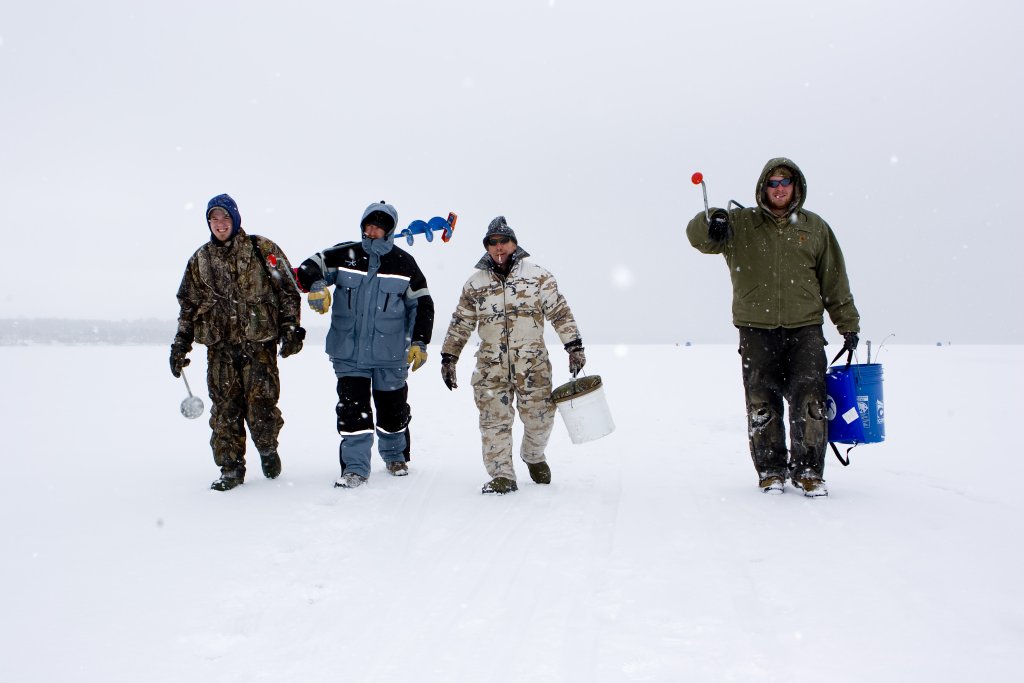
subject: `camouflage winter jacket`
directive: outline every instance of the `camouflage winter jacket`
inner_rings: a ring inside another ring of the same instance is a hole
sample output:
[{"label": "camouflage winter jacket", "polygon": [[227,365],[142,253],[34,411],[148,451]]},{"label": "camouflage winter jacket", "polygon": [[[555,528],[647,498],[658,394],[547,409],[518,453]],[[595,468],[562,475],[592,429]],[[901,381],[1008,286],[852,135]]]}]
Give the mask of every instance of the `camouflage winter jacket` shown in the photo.
[{"label": "camouflage winter jacket", "polygon": [[480,362],[497,362],[514,368],[519,357],[527,356],[540,360],[547,360],[547,351],[544,342],[544,319],[549,321],[564,345],[580,338],[575,319],[552,274],[540,266],[523,259],[530,254],[517,247],[509,274],[503,277],[493,270],[493,263],[487,254],[476,265],[477,271],[465,283],[442,346],[442,352],[458,357],[474,330],[478,330],[480,341],[476,356]]},{"label": "camouflage winter jacket", "polygon": [[[730,232],[723,241],[709,238],[707,219],[702,211],[687,225],[687,236],[692,246],[706,254],[722,253],[725,258],[732,279],[733,297],[732,309],[734,326],[768,329],[822,325],[825,309],[840,333],[859,332],[860,316],[854,304],[842,252],[830,226],[819,216],[802,208],[806,195],[806,180],[798,167],[789,159],[777,158],[766,163],[756,185],[757,208],[737,208],[729,211]],[[764,201],[764,189],[770,172],[782,164],[793,169],[797,181],[793,201],[786,216],[779,218],[769,211]]]},{"label": "camouflage winter jacket", "polygon": [[189,260],[177,296],[180,306],[177,339],[187,344],[194,342],[210,346],[220,343],[238,344],[246,341],[277,341],[283,325],[300,323],[300,295],[287,257],[273,241],[260,236],[249,237],[242,229],[224,245],[211,240],[197,250]]}]

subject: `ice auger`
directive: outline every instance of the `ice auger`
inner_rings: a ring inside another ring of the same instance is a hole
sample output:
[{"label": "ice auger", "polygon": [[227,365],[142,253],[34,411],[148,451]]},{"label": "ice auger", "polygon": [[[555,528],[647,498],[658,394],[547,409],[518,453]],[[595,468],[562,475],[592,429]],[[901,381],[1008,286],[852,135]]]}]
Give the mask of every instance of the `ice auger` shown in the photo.
[{"label": "ice auger", "polygon": [[396,233],[396,237],[404,236],[408,245],[413,245],[415,235],[423,234],[428,242],[433,242],[434,232],[442,231],[441,240],[446,243],[451,240],[457,219],[457,214],[450,212],[447,219],[438,216],[432,217],[429,221],[415,220],[404,229]]}]

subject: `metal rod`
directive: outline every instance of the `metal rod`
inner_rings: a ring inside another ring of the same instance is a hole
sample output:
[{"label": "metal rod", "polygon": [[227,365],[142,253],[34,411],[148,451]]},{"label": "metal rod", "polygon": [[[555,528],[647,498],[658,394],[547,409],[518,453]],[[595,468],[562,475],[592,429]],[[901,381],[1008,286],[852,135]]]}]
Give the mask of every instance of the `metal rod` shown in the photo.
[{"label": "metal rod", "polygon": [[886,342],[890,337],[895,336],[895,333],[891,333],[886,336],[880,344],[876,352],[876,362],[880,355],[881,351],[884,346]]},{"label": "metal rod", "polygon": [[710,219],[708,199],[707,194],[705,182],[701,179],[700,183],[702,190],[705,209],[705,215],[706,219],[710,224]]}]

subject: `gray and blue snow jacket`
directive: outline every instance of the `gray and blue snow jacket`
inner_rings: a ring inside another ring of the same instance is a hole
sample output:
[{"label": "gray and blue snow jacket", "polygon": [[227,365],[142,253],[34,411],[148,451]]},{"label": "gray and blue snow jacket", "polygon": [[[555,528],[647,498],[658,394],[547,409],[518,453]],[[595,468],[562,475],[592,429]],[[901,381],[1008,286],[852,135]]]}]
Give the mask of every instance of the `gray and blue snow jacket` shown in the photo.
[{"label": "gray and blue snow jacket", "polygon": [[392,206],[382,203],[370,205],[363,214],[363,221],[372,213],[382,211],[392,217],[394,223],[384,238],[372,240],[364,236],[361,241],[340,243],[308,258],[296,270],[299,283],[307,292],[319,279],[334,287],[331,327],[326,340],[326,351],[334,363],[353,364],[361,368],[406,367],[409,347],[414,343],[426,345],[431,341],[434,313],[434,306],[425,277],[412,256],[394,244],[394,229],[397,224],[397,213]]}]

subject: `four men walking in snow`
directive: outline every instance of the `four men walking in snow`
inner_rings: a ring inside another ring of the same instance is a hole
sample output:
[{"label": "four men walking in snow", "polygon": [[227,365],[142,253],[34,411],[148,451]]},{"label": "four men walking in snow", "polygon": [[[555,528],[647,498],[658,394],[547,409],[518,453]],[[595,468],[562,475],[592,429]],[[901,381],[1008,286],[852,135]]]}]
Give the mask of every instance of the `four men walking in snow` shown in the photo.
[{"label": "four men walking in snow", "polygon": [[[326,344],[338,381],[337,421],[341,476],[334,485],[352,489],[368,481],[374,435],[389,474],[407,475],[411,444],[407,376],[426,363],[435,310],[424,276],[412,256],[393,244],[398,218],[395,208],[384,202],[368,205],[360,220],[361,240],[338,244],[305,260],[294,273],[277,244],[261,237],[246,237],[236,205],[226,194],[210,199],[207,215],[212,238],[190,260],[178,294],[181,311],[170,358],[172,373],[179,377],[193,340],[208,346],[213,456],[223,472],[212,488],[225,491],[241,483],[245,475],[243,419],[247,421],[267,478],[277,477],[281,468],[276,439],[283,421],[276,405],[280,389],[275,357],[278,342],[285,357],[301,350],[304,331],[299,325],[299,288],[308,292],[308,305],[320,314],[333,314]],[[828,494],[823,475],[827,431],[823,315],[826,310],[851,352],[857,347],[860,319],[853,300],[841,250],[829,224],[803,207],[807,192],[806,178],[793,161],[778,157],[766,163],[756,183],[756,208],[712,209],[694,216],[685,230],[690,243],[701,252],[725,256],[733,288],[733,324],[738,328],[750,452],[762,491],[782,494],[787,478],[808,497]],[[543,338],[545,320],[551,323],[568,353],[570,373],[575,377],[587,361],[576,321],[552,274],[530,260],[503,215],[489,223],[483,241],[485,252],[464,285],[442,347],[441,375],[449,391],[457,388],[456,363],[474,331],[481,337],[471,382],[479,417],[484,464],[490,478],[481,492],[501,495],[518,489],[512,454],[512,425],[517,407],[525,429],[520,454],[534,483],[551,483],[545,450],[554,424],[551,365]],[[782,419],[788,402],[789,446]]]}]

